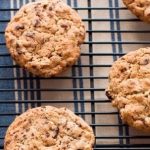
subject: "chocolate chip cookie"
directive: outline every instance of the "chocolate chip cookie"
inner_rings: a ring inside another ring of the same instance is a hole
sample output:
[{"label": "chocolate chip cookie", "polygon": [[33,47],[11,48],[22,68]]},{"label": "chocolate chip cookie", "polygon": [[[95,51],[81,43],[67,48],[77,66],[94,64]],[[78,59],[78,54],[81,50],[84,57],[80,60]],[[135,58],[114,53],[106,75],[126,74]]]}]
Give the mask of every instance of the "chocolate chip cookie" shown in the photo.
[{"label": "chocolate chip cookie", "polygon": [[11,55],[16,62],[18,64],[32,73],[37,76],[44,77],[48,77],[55,76],[74,64],[80,55],[80,45],[84,42],[85,36],[85,28],[83,23],[80,17],[76,11],[66,4],[61,0],[44,0],[42,1],[34,2],[24,5],[16,14],[12,19],[8,25],[5,31],[6,43]]},{"label": "chocolate chip cookie", "polygon": [[127,7],[132,12],[140,19],[146,22],[150,23],[150,1],[148,0],[123,0],[124,3]]},{"label": "chocolate chip cookie", "polygon": [[106,91],[106,94],[108,97],[112,102],[113,106],[117,107],[119,109],[121,117],[124,122],[137,129],[144,131],[150,132],[150,49],[149,47],[147,48],[142,48],[138,50],[131,52],[124,56],[118,59],[113,65],[110,71],[109,76],[109,83],[108,87]]},{"label": "chocolate chip cookie", "polygon": [[80,150],[92,150],[93,145],[95,140],[94,135],[92,130],[85,121],[84,121],[69,110],[65,108],[57,108],[49,106],[44,106],[46,107],[39,107],[32,109],[29,110],[16,118],[13,123],[12,123],[8,129],[5,137],[4,148],[6,150]]}]

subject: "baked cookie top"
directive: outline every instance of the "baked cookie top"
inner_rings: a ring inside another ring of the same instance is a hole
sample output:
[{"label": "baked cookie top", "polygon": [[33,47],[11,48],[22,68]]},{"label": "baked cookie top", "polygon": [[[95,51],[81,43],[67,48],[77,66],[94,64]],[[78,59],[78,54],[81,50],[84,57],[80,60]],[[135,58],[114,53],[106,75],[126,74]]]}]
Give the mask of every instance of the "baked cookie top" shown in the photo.
[{"label": "baked cookie top", "polygon": [[136,128],[145,131],[149,131],[150,133],[150,48],[141,48],[141,49],[131,52],[124,56],[118,59],[113,65],[110,71],[109,76],[109,83],[107,91],[106,89],[106,94],[108,98],[112,100],[112,104],[120,110],[121,117],[123,121]]},{"label": "baked cookie top", "polygon": [[123,0],[124,4],[128,7],[126,8],[130,9],[137,17],[146,22],[149,22],[150,24],[150,1],[148,0]]},{"label": "baked cookie top", "polygon": [[92,130],[85,121],[84,121],[69,110],[65,108],[57,108],[49,106],[44,106],[46,107],[39,107],[32,109],[29,110],[21,115],[15,119],[8,129],[5,137],[5,141],[4,146],[5,150],[59,150],[92,150],[93,145],[95,140],[94,135]]},{"label": "baked cookie top", "polygon": [[18,64],[34,74],[38,76],[47,77],[53,76],[58,74],[68,67],[74,64],[78,58],[80,54],[80,44],[83,43],[85,36],[85,29],[84,25],[76,11],[66,4],[61,0],[44,0],[41,1],[29,3],[23,6],[16,14],[12,19],[8,25],[5,31],[6,43],[11,55]]}]

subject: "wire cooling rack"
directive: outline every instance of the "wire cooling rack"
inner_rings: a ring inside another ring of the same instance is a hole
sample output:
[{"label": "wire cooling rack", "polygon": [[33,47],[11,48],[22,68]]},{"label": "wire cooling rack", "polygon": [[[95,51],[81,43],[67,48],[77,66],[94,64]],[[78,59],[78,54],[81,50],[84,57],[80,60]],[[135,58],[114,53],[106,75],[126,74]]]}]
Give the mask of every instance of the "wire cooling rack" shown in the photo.
[{"label": "wire cooling rack", "polygon": [[96,138],[95,149],[108,149],[117,148],[115,149],[132,148],[134,149],[150,147],[150,136],[131,129],[122,123],[116,109],[112,108],[110,101],[105,97],[105,89],[107,85],[108,73],[112,63],[119,57],[130,51],[143,47],[149,46],[150,44],[149,37],[150,39],[150,29],[148,25],[140,21],[125,8],[121,0],[67,0],[66,2],[79,12],[85,23],[87,31],[86,40],[82,47],[80,60],[69,70],[57,77],[48,79],[34,77],[30,74],[17,66],[12,60],[6,48],[4,37],[4,30],[8,22],[21,5],[32,1],[30,0],[0,0],[0,149],[3,149],[3,143],[6,130],[15,117],[30,108],[42,105],[51,105],[59,107],[65,106],[73,111],[87,121],[93,128]]}]

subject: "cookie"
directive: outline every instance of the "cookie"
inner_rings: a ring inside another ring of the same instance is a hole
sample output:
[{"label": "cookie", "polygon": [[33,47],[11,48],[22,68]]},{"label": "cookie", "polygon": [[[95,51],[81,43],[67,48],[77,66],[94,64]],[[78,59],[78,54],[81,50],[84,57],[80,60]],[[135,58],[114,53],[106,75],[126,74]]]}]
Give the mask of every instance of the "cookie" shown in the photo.
[{"label": "cookie", "polygon": [[122,120],[129,125],[135,128],[143,131],[150,132],[150,49],[149,47],[147,48],[142,48],[138,50],[131,52],[120,58],[114,63],[110,71],[109,76],[109,83],[106,92],[107,97],[112,101],[113,106],[117,107],[119,110]]},{"label": "cookie", "polygon": [[131,10],[131,12],[137,16],[137,17],[145,22],[146,22],[150,23],[150,1],[148,0],[123,0],[124,4],[126,5],[129,10]]},{"label": "cookie", "polygon": [[83,23],[80,17],[76,11],[66,4],[61,0],[43,0],[41,1],[29,3],[23,6],[16,14],[11,20],[6,28],[5,33],[6,43],[11,55],[16,62],[18,64],[22,67],[26,69],[33,74],[37,76],[44,77],[48,77],[55,76],[74,64],[80,56],[80,45],[84,42],[85,36],[85,28]]},{"label": "cookie", "polygon": [[84,121],[69,110],[65,108],[57,108],[49,106],[44,106],[46,107],[39,107],[31,109],[16,118],[12,124],[11,124],[6,133],[4,145],[4,149],[7,150],[62,150],[92,150],[93,148],[92,149],[94,142],[94,135],[92,130],[85,121]]}]

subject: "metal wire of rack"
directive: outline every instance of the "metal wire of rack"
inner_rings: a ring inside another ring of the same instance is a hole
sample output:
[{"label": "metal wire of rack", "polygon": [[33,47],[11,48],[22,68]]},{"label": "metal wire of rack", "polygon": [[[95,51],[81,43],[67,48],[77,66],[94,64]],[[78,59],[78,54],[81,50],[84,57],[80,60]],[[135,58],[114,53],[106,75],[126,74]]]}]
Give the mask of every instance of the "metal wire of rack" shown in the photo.
[{"label": "metal wire of rack", "polygon": [[150,38],[150,29],[148,25],[140,21],[125,8],[121,0],[67,0],[65,1],[80,13],[86,26],[87,32],[86,40],[82,47],[81,57],[76,65],[75,65],[69,70],[57,77],[47,79],[34,77],[30,74],[16,65],[12,60],[6,48],[4,37],[4,30],[7,24],[10,19],[20,7],[20,6],[34,0],[1,0],[0,9],[0,149],[3,149],[3,145],[5,133],[8,127],[15,117],[29,108],[44,105],[51,105],[60,107],[64,106],[69,108],[88,122],[93,128],[96,137],[96,141],[94,149],[110,149],[114,148],[119,149],[130,148],[134,149],[143,148],[150,148],[149,135],[138,132],[130,128],[121,122],[119,115],[116,109],[112,108],[110,101],[105,97],[105,89],[107,84],[108,72],[112,64],[117,58],[122,56],[127,52],[141,47],[145,47],[150,45],[149,36]]}]

